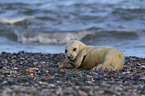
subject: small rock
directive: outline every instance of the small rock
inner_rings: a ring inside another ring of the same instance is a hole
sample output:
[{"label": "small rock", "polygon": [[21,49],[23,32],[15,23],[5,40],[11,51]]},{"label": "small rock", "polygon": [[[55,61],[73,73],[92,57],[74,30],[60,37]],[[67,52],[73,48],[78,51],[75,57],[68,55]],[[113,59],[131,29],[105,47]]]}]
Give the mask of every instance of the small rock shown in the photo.
[{"label": "small rock", "polygon": [[104,93],[103,89],[102,91],[101,89],[98,93],[101,95]]},{"label": "small rock", "polygon": [[34,72],[33,71],[32,69],[26,69],[26,71],[30,72]]},{"label": "small rock", "polygon": [[79,92],[78,90],[79,96],[86,96],[88,95],[84,92],[79,90]]}]

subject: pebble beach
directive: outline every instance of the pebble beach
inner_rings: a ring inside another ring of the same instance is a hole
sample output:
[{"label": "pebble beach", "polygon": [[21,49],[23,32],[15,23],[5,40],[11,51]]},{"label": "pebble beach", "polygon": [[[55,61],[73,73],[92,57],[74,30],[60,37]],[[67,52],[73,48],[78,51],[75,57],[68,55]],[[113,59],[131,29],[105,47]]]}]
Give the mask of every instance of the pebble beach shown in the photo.
[{"label": "pebble beach", "polygon": [[66,59],[63,53],[58,54],[40,53],[29,53],[22,51],[21,51],[17,53],[10,53],[2,52],[0,55],[0,96],[145,96],[145,58],[133,57],[134,56],[125,57],[125,62],[124,66],[122,70],[117,72],[113,71],[101,71],[91,72],[90,70],[78,69],[67,69],[59,68],[59,61]]}]

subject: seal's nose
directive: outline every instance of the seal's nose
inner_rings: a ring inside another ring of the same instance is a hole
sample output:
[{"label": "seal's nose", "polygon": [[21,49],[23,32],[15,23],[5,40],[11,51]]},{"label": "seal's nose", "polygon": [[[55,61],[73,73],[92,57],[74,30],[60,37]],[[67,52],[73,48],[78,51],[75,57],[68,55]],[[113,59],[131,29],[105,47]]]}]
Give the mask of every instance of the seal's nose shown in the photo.
[{"label": "seal's nose", "polygon": [[71,55],[66,57],[68,58],[69,59],[70,59],[74,56]]},{"label": "seal's nose", "polygon": [[69,59],[72,57],[70,56],[66,57]]}]

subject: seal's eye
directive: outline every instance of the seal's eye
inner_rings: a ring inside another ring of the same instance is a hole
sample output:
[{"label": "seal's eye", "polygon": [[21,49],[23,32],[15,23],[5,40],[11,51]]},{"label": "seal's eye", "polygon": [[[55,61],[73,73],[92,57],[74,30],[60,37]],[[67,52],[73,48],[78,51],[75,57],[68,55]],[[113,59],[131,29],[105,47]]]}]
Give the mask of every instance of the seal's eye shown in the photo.
[{"label": "seal's eye", "polygon": [[67,53],[67,49],[65,49],[65,53]]},{"label": "seal's eye", "polygon": [[76,51],[77,49],[78,48],[73,48],[73,51]]}]

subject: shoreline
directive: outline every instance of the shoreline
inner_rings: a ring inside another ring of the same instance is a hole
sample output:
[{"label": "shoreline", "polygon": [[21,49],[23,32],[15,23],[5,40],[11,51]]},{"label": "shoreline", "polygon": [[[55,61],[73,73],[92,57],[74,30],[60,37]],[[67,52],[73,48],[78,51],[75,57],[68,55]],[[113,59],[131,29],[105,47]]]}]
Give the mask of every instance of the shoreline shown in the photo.
[{"label": "shoreline", "polygon": [[0,53],[0,96],[44,96],[48,95],[61,96],[73,96],[86,96],[90,95],[105,96],[116,96],[121,95],[121,96],[125,95],[136,96],[144,96],[145,92],[145,58],[141,58],[133,56],[131,56],[125,57],[125,62],[124,66],[122,70],[117,72],[113,71],[106,72],[102,71],[90,72],[90,70],[78,69],[66,69],[58,68],[58,62],[64,59],[65,58],[63,53],[58,54],[42,53],[30,53],[22,51],[21,51],[17,53],[8,53],[4,52]]}]

